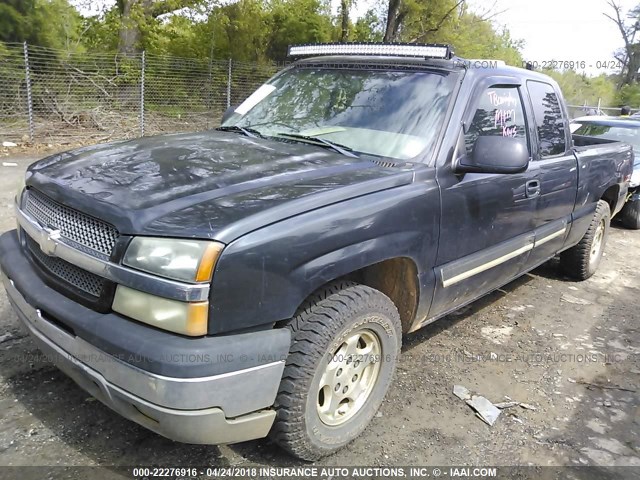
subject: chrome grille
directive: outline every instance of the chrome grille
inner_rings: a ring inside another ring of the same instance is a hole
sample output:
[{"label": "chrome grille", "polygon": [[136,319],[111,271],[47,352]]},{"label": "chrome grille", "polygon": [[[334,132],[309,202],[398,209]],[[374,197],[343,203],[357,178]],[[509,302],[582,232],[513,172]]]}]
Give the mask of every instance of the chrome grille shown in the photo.
[{"label": "chrome grille", "polygon": [[31,216],[44,226],[55,229],[60,230],[61,238],[64,242],[87,253],[105,258],[109,257],[115,245],[118,235],[117,230],[109,224],[54,201],[41,193],[33,189],[29,189],[24,209]]},{"label": "chrome grille", "polygon": [[39,244],[25,234],[28,249],[31,253],[44,267],[51,274],[61,279],[76,288],[96,297],[100,296],[105,280],[101,277],[86,271],[60,258],[48,256],[41,250]]}]

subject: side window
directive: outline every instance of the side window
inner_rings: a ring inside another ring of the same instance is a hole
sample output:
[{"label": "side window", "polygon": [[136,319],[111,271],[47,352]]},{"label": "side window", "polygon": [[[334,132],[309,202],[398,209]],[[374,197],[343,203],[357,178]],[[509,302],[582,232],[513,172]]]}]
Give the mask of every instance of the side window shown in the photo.
[{"label": "side window", "polygon": [[468,131],[465,135],[465,145],[467,154],[471,154],[476,139],[480,136],[502,136],[518,138],[526,138],[526,127],[524,113],[521,98],[517,87],[493,86],[483,92],[473,119]]},{"label": "side window", "polygon": [[562,112],[558,98],[552,86],[548,84],[535,81],[528,81],[527,87],[532,103],[534,117],[540,144],[540,153],[541,157],[553,156],[565,153],[566,147],[565,126]]}]

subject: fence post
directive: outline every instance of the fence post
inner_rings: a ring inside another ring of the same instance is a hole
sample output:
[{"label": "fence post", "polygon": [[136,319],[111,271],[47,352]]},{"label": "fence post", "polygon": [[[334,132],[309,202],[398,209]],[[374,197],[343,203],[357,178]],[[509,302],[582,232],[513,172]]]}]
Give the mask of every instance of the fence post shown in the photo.
[{"label": "fence post", "polygon": [[30,71],[28,51],[28,46],[26,40],[23,44],[24,54],[25,71],[25,75],[27,94],[28,121],[29,135],[29,142],[33,144],[34,136],[33,107],[31,87]]},{"label": "fence post", "polygon": [[207,89],[207,117],[206,115],[207,121],[207,129],[211,128],[210,127],[210,123],[212,114],[212,77],[213,59],[211,54],[209,60],[208,76]]},{"label": "fence post", "polygon": [[231,91],[232,69],[232,61],[230,58],[228,61],[227,89],[227,93],[226,106],[228,109],[231,105]]},{"label": "fence post", "polygon": [[140,137],[145,135],[145,80],[146,56],[146,51],[143,50],[141,60],[141,71],[140,94]]}]

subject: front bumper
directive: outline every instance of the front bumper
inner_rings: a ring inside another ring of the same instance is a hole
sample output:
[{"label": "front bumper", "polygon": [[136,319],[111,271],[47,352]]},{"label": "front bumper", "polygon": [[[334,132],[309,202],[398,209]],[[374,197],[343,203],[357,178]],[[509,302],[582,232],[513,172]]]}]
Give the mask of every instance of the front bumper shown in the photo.
[{"label": "front bumper", "polygon": [[[207,444],[233,443],[267,436],[275,417],[275,412],[270,408],[274,403],[284,366],[285,352],[281,358],[268,358],[267,363],[241,368],[248,360],[243,360],[237,370],[233,369],[233,356],[227,356],[223,373],[199,377],[190,376],[172,377],[144,370],[128,362],[129,358],[120,358],[98,348],[65,327],[65,318],[47,318],[52,303],[69,306],[69,299],[49,288],[34,272],[21,250],[9,248],[18,239],[6,240],[13,231],[0,241],[0,261],[2,265],[2,280],[11,303],[22,322],[39,347],[49,359],[86,391],[121,415],[153,431],[173,440],[186,443]],[[98,315],[103,322],[116,319],[113,314],[101,315],[74,303],[73,314],[80,314],[79,308],[87,311],[87,316]],[[253,354],[265,346],[257,332],[252,334]],[[47,310],[39,308],[37,298],[46,299]],[[226,344],[233,343],[234,336],[227,337]],[[216,352],[208,352],[214,362]],[[188,365],[182,364],[180,371],[186,371]],[[202,362],[195,367],[203,369]],[[265,332],[265,338],[269,339],[269,332]],[[235,357],[240,362],[240,354]]]}]

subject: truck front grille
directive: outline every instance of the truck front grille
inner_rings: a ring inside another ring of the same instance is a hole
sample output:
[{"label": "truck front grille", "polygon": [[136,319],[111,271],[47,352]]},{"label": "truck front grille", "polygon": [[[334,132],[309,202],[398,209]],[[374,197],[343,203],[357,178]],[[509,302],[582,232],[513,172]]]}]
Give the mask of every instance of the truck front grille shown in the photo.
[{"label": "truck front grille", "polygon": [[60,230],[61,238],[64,242],[87,253],[104,259],[108,259],[114,247],[119,234],[112,225],[54,201],[31,187],[27,192],[26,200],[24,208],[26,212],[44,226],[54,229]]},{"label": "truck front grille", "polygon": [[103,288],[105,280],[101,277],[80,268],[60,258],[49,256],[43,252],[37,242],[25,234],[27,247],[32,255],[40,264],[44,271],[50,274],[72,286],[96,298],[100,296]]}]

